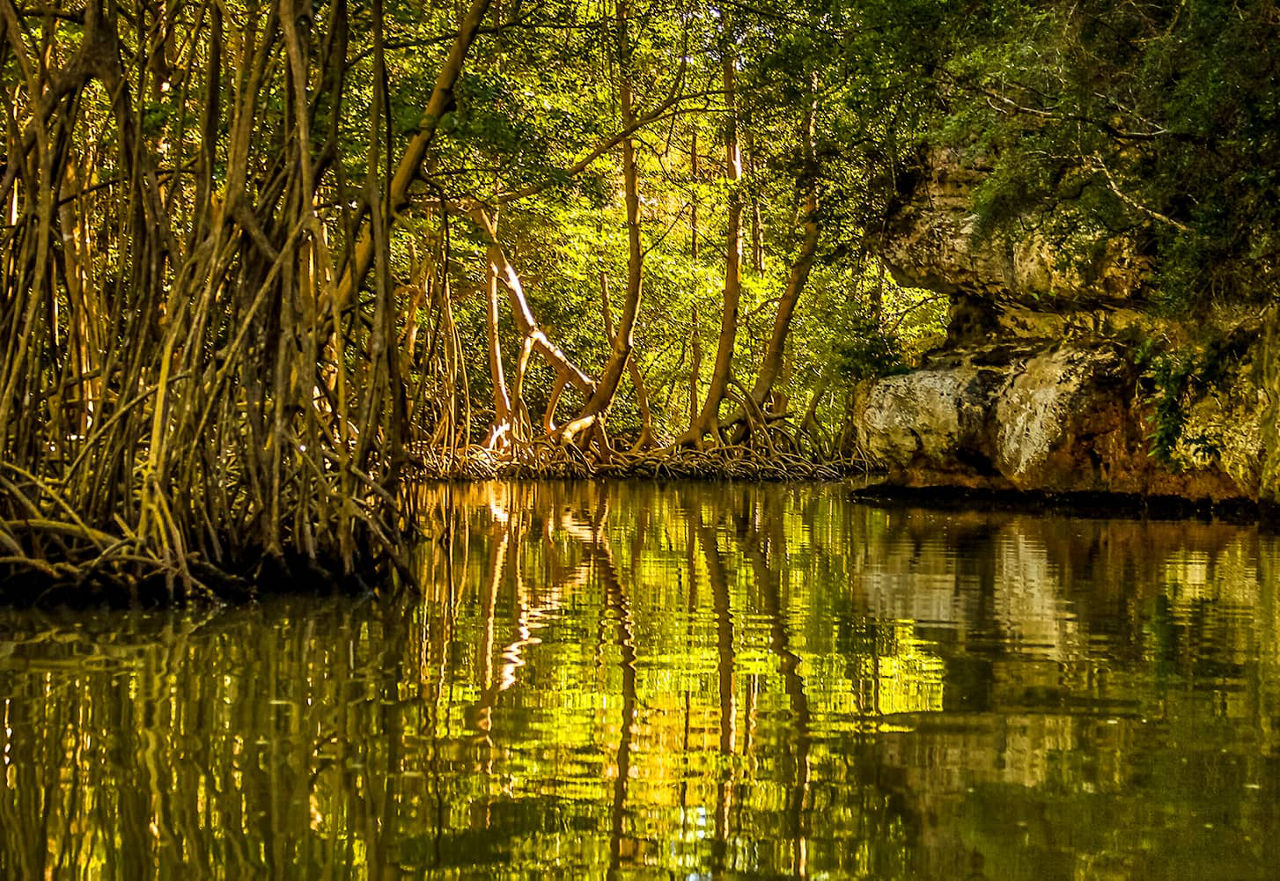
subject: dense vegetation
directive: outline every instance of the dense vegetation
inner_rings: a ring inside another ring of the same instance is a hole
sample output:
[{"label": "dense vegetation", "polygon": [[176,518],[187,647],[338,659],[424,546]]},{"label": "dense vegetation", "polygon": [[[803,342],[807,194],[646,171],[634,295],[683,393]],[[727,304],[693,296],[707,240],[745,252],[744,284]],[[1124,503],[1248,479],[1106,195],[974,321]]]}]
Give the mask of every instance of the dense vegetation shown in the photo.
[{"label": "dense vegetation", "polygon": [[1066,259],[1079,259],[1109,233],[1129,235],[1153,262],[1157,290],[1185,301],[1273,286],[1276,254],[1276,11],[1272,3],[1159,5],[955,0],[694,4],[674,0],[406,3],[57,0],[41,7],[0,0],[0,77],[7,99],[0,169],[0,542],[8,569],[76,582],[138,576],[193,586],[246,560],[308,560],[347,570],[361,560],[395,561],[415,497],[400,480],[411,465],[444,474],[658,463],[691,450],[754,449],[781,461],[824,460],[839,454],[843,403],[854,380],[899,366],[937,328],[943,304],[929,293],[896,289],[875,260],[876,244],[923,143],[951,141],[994,169],[977,207],[991,236],[1048,203],[1074,206],[1062,228]]},{"label": "dense vegetation", "polygon": [[1272,0],[1223,3],[1215,0],[1151,3],[1092,0],[1082,3],[992,3],[994,30],[953,57],[947,65],[946,141],[968,145],[969,156],[982,155],[993,171],[976,204],[988,230],[1024,235],[1030,223],[1044,223],[1041,231],[1077,261],[1095,260],[1107,242],[1121,240],[1148,268],[1146,290],[1164,306],[1175,311],[1198,308],[1213,299],[1248,302],[1274,300],[1280,278],[1280,10]]}]

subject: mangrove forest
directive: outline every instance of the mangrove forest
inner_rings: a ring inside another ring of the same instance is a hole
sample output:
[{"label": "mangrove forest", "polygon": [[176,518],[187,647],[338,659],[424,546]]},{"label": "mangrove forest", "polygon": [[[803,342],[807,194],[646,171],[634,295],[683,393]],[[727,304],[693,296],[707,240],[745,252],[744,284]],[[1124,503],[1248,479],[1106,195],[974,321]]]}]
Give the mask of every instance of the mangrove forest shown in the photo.
[{"label": "mangrove forest", "polygon": [[[1277,12],[1273,4],[891,0],[741,4],[473,0],[471,4],[94,0],[33,5],[2,0],[0,50],[5,119],[0,166],[0,534],[7,593],[112,583],[159,597],[217,593],[270,571],[338,578],[362,569],[409,576],[406,537],[422,524],[415,479],[592,475],[825,477],[892,464],[857,398],[868,381],[917,368],[927,352],[958,337],[965,297],[990,290],[981,248],[1013,267],[998,284],[1050,311],[1073,290],[1132,300],[1162,320],[1226,303],[1262,310],[1274,300],[1277,248]],[[1163,456],[1178,439],[1185,405],[1233,343],[1193,345],[1146,325],[1126,337],[1146,409],[1136,442]],[[919,231],[921,182],[944,183],[965,206],[962,228]],[[973,265],[957,279],[928,263],[953,232]]]},{"label": "mangrove forest", "polygon": [[0,0],[0,881],[523,879],[1274,879],[1280,857],[1280,21],[1274,0]]}]

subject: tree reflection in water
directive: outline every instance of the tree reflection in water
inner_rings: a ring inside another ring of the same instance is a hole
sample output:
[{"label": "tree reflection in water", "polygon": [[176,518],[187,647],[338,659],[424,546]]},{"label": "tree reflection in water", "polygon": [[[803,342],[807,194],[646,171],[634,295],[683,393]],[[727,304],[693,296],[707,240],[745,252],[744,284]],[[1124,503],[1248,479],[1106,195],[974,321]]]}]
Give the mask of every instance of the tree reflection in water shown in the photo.
[{"label": "tree reflection in water", "polygon": [[376,599],[282,599],[243,609],[162,613],[0,612],[0,878],[167,878],[526,877],[552,870],[616,877],[1267,877],[1276,863],[1280,813],[1277,540],[1252,529],[1205,523],[1116,521],[868,507],[849,502],[842,487],[543,483],[423,487],[422,506],[436,536],[415,558],[424,592]]}]

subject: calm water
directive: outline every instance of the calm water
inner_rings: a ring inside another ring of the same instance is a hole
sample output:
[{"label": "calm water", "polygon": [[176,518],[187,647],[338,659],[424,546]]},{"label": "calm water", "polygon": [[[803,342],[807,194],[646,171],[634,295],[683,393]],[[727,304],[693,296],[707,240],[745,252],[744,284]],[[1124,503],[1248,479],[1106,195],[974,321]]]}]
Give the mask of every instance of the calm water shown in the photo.
[{"label": "calm water", "polygon": [[1078,879],[1133,878],[1275,878],[1280,864],[1280,541],[1250,528],[1182,522],[1106,521],[979,512],[961,514],[852,504],[841,487],[493,485],[423,490],[441,540],[418,554],[426,595],[408,600],[280,600],[228,611],[157,614],[0,612],[0,878],[513,878],[541,876]]}]

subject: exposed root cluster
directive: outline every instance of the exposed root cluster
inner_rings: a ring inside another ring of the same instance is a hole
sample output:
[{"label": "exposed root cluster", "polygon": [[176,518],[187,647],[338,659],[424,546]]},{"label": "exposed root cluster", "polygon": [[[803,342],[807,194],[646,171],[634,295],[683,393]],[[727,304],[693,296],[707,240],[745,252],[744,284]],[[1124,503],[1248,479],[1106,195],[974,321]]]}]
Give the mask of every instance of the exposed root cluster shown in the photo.
[{"label": "exposed root cluster", "polygon": [[865,462],[853,459],[819,461],[799,454],[777,450],[762,451],[747,445],[721,445],[703,449],[676,445],[632,452],[616,451],[603,461],[597,461],[573,445],[561,445],[549,439],[540,439],[503,451],[496,451],[477,446],[469,447],[458,454],[447,456],[425,450],[414,457],[421,474],[434,478],[476,480],[501,479],[578,479],[601,478],[721,479],[782,481],[789,480],[834,480],[868,471]]}]

